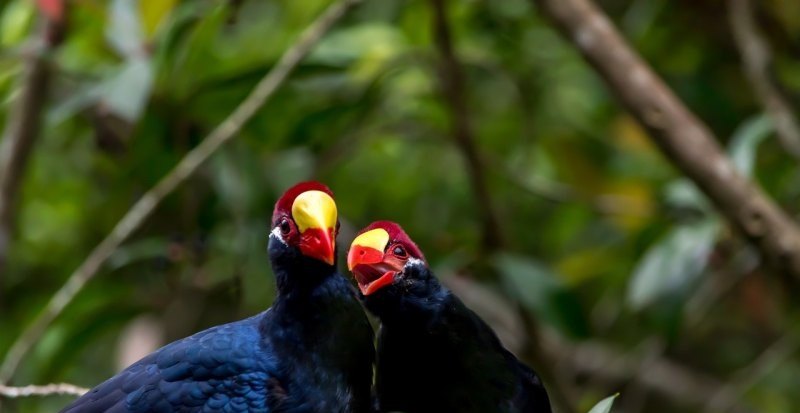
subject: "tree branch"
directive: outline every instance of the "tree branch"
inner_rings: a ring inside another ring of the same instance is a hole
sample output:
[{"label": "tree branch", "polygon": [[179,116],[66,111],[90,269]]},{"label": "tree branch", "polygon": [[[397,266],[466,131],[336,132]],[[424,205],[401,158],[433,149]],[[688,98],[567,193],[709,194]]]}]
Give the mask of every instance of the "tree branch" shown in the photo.
[{"label": "tree branch", "polygon": [[753,6],[750,0],[729,0],[729,19],[734,39],[742,58],[745,73],[755,91],[757,96],[771,118],[775,126],[777,135],[784,149],[796,158],[800,159],[800,126],[790,105],[782,93],[771,73],[772,57],[770,49],[762,34],[757,27],[752,10]]},{"label": "tree branch", "polygon": [[742,404],[739,398],[740,394],[731,386],[671,361],[662,357],[644,357],[629,351],[616,350],[606,345],[593,342],[578,344],[569,343],[552,332],[541,336],[544,348],[553,361],[561,363],[578,374],[600,378],[604,381],[623,382],[633,380],[638,384],[670,399],[697,406],[706,406],[711,394],[720,397],[717,401],[729,407],[731,412],[740,413],[753,413],[752,409]]},{"label": "tree branch", "polygon": [[775,370],[792,357],[800,347],[800,341],[790,332],[782,336],[766,349],[751,363],[734,373],[727,389],[719,389],[717,393],[710,393],[707,398],[706,412],[720,411],[725,412],[730,411],[734,406],[735,399],[731,400],[730,395],[744,395],[769,373]]},{"label": "tree branch", "polygon": [[453,49],[449,25],[447,20],[445,0],[431,0],[435,41],[441,57],[441,61],[438,69],[442,91],[450,112],[453,138],[465,158],[468,173],[481,216],[484,251],[490,252],[499,249],[503,243],[500,231],[499,220],[495,209],[492,203],[484,172],[484,162],[479,153],[470,123],[464,74]]},{"label": "tree branch", "polygon": [[20,87],[21,91],[13,110],[9,116],[0,146],[0,285],[2,285],[2,279],[12,236],[15,210],[20,187],[24,176],[24,172],[35,142],[39,134],[43,111],[47,97],[52,76],[51,53],[63,42],[64,28],[63,15],[61,20],[45,17],[41,28],[36,35],[33,45],[26,51],[28,58],[26,62]]},{"label": "tree branch", "polygon": [[22,359],[50,324],[74,298],[88,280],[96,275],[112,254],[145,220],[162,200],[196,171],[220,146],[234,138],[244,125],[267,101],[282,84],[293,70],[320,40],[324,34],[354,6],[362,0],[341,0],[330,7],[308,27],[284,54],[268,74],[262,78],[247,98],[195,148],[186,155],[177,165],[140,199],[133,206],[117,224],[108,236],[98,245],[55,294],[44,309],[13,344],[0,367],[0,383],[6,382],[13,375]]},{"label": "tree branch", "polygon": [[16,398],[36,396],[66,395],[81,396],[89,391],[88,389],[65,383],[61,383],[57,384],[52,384],[37,386],[38,385],[33,385],[18,387],[0,385],[0,397],[9,398]]},{"label": "tree branch", "polygon": [[541,10],[553,20],[567,38],[575,44],[588,62],[592,64],[621,102],[648,131],[649,135],[669,160],[698,185],[732,225],[760,250],[761,254],[774,269],[800,278],[800,228],[757,187],[736,171],[708,127],[692,114],[666,85],[626,42],[614,27],[607,16],[589,0],[534,0]]}]

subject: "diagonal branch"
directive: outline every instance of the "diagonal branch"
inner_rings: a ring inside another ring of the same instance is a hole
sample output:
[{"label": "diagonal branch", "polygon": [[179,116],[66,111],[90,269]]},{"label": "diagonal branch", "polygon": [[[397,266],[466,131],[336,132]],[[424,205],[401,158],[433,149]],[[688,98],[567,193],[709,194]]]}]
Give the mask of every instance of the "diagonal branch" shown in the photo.
[{"label": "diagonal branch", "polygon": [[548,15],[602,77],[621,102],[648,131],[651,138],[670,161],[701,188],[723,216],[760,250],[761,254],[774,269],[800,278],[800,230],[794,221],[756,186],[736,171],[720,147],[716,138],[705,124],[694,115],[626,42],[605,14],[589,0],[534,0],[541,11]]},{"label": "diagonal branch", "polygon": [[0,276],[3,274],[13,231],[14,216],[20,187],[24,176],[24,172],[35,142],[38,138],[44,108],[53,72],[52,67],[51,54],[62,42],[65,30],[63,15],[57,20],[46,15],[42,26],[36,36],[35,43],[29,51],[20,88],[21,92],[13,109],[9,116],[0,146]]},{"label": "diagonal branch", "polygon": [[80,396],[90,391],[88,389],[65,383],[60,383],[56,384],[40,385],[41,386],[32,385],[17,387],[0,385],[0,398],[16,398],[36,396],[67,395]]},{"label": "diagonal branch", "polygon": [[734,373],[729,385],[730,389],[721,389],[716,393],[709,394],[705,412],[712,412],[719,411],[724,412],[731,411],[733,407],[730,395],[744,395],[766,376],[788,361],[800,349],[800,342],[790,331],[782,336],[766,349],[748,365]]},{"label": "diagonal branch", "polygon": [[796,158],[800,159],[800,126],[789,103],[776,83],[771,73],[772,57],[770,48],[756,24],[753,13],[753,3],[749,0],[729,0],[729,18],[735,42],[741,55],[746,75],[755,90],[757,96],[771,118],[775,126],[778,138],[786,151]]},{"label": "diagonal branch", "polygon": [[663,357],[647,357],[628,351],[623,351],[599,342],[587,342],[578,344],[570,343],[549,331],[542,335],[543,346],[554,362],[562,363],[577,374],[598,378],[606,382],[627,382],[631,380],[672,400],[676,400],[688,405],[705,406],[712,394],[718,397],[718,402],[728,407],[730,412],[739,413],[753,413],[752,409],[740,400],[741,396],[732,386]]},{"label": "diagonal branch", "polygon": [[354,6],[362,0],[341,0],[330,7],[308,27],[284,54],[273,68],[256,86],[247,98],[195,148],[191,151],[159,182],[139,199],[118,223],[111,232],[91,253],[47,304],[45,308],[13,344],[0,367],[0,383],[7,382],[13,375],[22,359],[45,330],[90,279],[95,276],[116,249],[137,230],[162,200],[189,177],[218,149],[225,143],[231,140],[284,82],[293,70],[331,28],[338,21]]},{"label": "diagonal branch", "polygon": [[467,170],[480,212],[483,229],[483,244],[486,251],[493,251],[502,246],[502,239],[499,228],[500,221],[492,204],[489,190],[486,182],[484,161],[480,155],[470,123],[466,92],[465,77],[459,61],[453,49],[450,30],[448,25],[444,0],[432,0],[435,42],[441,57],[439,68],[439,73],[443,96],[448,104],[451,118],[453,138],[460,149],[466,161]]}]

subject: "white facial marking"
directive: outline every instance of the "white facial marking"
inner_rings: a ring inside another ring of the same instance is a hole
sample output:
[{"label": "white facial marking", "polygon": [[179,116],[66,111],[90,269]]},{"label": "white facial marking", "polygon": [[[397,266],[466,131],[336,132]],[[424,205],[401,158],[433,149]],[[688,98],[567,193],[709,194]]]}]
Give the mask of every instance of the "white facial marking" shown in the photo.
[{"label": "white facial marking", "polygon": [[404,269],[408,268],[409,266],[416,265],[422,265],[425,263],[420,259],[415,258],[411,257],[410,256],[404,266]]},{"label": "white facial marking", "polygon": [[276,226],[270,233],[270,237],[272,237],[276,239],[282,243],[282,244],[287,245],[287,244],[283,238],[281,233],[280,226]]}]

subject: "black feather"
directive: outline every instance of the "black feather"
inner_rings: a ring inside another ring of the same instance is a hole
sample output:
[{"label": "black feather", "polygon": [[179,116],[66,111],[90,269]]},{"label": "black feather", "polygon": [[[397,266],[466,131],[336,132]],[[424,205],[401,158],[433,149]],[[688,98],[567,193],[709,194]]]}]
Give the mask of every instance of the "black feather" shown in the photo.
[{"label": "black feather", "polygon": [[443,412],[478,413],[490,412],[525,413],[551,413],[546,389],[534,371],[520,362],[516,357],[504,348],[491,328],[447,289],[439,283],[424,263],[407,265],[402,274],[398,275],[394,283],[364,298],[366,307],[382,321],[378,341],[376,376],[376,396],[380,411],[402,411],[408,413]]},{"label": "black feather", "polygon": [[149,355],[98,386],[65,408],[61,413],[120,412],[162,413],[185,412],[319,412],[364,413],[371,410],[370,393],[374,353],[372,330],[350,284],[330,265],[303,256],[298,250],[275,239],[270,239],[270,256],[277,279],[279,293],[271,309],[248,319],[215,327],[170,344]]}]

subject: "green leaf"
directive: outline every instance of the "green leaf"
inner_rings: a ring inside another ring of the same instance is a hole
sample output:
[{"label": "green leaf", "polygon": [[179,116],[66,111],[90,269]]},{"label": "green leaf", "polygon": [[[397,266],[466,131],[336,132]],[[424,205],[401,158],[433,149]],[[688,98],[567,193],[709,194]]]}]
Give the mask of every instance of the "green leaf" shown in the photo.
[{"label": "green leaf", "polygon": [[175,0],[139,0],[139,7],[142,23],[147,37],[152,38],[158,29],[169,16],[177,1]]},{"label": "green leaf", "polygon": [[750,118],[743,123],[734,133],[731,139],[728,150],[731,159],[738,171],[748,177],[752,175],[753,167],[758,145],[773,132],[774,128],[772,122],[766,114],[761,114]]},{"label": "green leaf", "polygon": [[615,398],[619,396],[619,392],[602,400],[595,405],[588,413],[610,413]]},{"label": "green leaf", "polygon": [[0,17],[0,45],[4,47],[13,45],[22,41],[27,33],[31,22],[35,12],[34,1],[18,0],[8,3],[5,9]]},{"label": "green leaf", "polygon": [[407,49],[407,40],[399,30],[387,24],[371,23],[363,24],[338,31],[323,39],[308,58],[309,62],[327,65],[345,67],[350,66],[350,73],[352,77],[363,79],[371,78],[380,72],[390,62]]},{"label": "green leaf", "polygon": [[661,297],[683,290],[700,275],[705,268],[710,253],[714,245],[720,226],[718,220],[714,218],[707,218],[701,222],[690,225],[683,225],[673,228],[665,237],[650,248],[636,266],[630,284],[627,297],[629,304],[638,309],[645,307]]},{"label": "green leaf", "polygon": [[199,84],[220,75],[224,66],[219,62],[219,58],[214,52],[213,46],[222,29],[228,16],[228,8],[220,5],[204,13],[199,21],[193,24],[187,25],[187,30],[189,34],[185,36],[184,42],[176,52],[171,65],[167,68],[169,72],[168,81],[168,87],[172,92],[175,99],[180,100],[190,95]]}]

